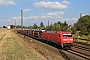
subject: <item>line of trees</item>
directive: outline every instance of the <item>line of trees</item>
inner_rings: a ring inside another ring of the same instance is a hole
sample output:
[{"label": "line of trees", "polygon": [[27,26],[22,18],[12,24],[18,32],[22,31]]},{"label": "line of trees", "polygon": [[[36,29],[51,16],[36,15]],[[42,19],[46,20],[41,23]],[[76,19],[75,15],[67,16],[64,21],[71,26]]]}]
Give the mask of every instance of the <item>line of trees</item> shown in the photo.
[{"label": "line of trees", "polygon": [[[48,26],[45,26],[42,21],[38,27],[38,25],[34,23],[34,25],[32,26],[28,26],[27,28],[33,29],[42,28],[47,30],[60,31],[69,31],[73,33],[74,34],[78,31],[80,31],[80,34],[86,35],[90,35],[90,16],[89,15],[85,15],[87,16],[84,16],[78,19],[77,23],[74,23],[73,27],[70,26],[70,24],[69,26],[65,20],[62,24],[59,20],[57,23],[52,24]],[[17,27],[19,28],[21,26],[18,25]],[[22,27],[26,28],[25,26]],[[71,28],[70,29],[70,27],[71,27]]]},{"label": "line of trees", "polygon": [[[42,21],[38,27],[38,25],[34,23],[34,25],[32,26],[27,26],[29,27],[23,26],[23,28],[35,29],[39,29],[39,28],[48,30],[57,31],[71,31],[70,26],[69,27],[66,21],[63,22],[65,23],[62,23],[58,21],[57,23],[52,24],[48,26],[45,26]],[[19,25],[17,25],[17,28],[21,28],[21,26]]]},{"label": "line of trees", "polygon": [[35,29],[42,28],[47,30],[58,31],[70,31],[70,25],[69,27],[66,21],[63,22],[65,23],[62,23],[58,21],[58,22],[45,27],[45,26],[42,21],[40,24],[40,26],[38,26],[38,25],[34,23],[34,25],[32,26],[27,27],[29,28],[32,29],[30,28]]}]

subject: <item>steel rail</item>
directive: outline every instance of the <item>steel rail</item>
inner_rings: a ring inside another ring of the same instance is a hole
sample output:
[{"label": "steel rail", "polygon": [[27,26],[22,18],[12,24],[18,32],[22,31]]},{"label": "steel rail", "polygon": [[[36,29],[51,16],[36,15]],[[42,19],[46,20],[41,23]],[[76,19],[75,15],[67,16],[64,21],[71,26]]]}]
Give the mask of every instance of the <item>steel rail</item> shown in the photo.
[{"label": "steel rail", "polygon": [[59,51],[65,60],[70,60],[70,58],[62,51],[64,50],[59,49]]}]

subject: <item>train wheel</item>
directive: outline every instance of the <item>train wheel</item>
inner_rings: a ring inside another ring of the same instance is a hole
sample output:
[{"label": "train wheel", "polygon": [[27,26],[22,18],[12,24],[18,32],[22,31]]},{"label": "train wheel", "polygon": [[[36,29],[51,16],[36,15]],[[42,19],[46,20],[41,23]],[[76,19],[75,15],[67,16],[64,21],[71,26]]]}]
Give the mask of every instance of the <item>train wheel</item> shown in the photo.
[{"label": "train wheel", "polygon": [[64,47],[65,50],[71,49],[71,47],[69,46]]}]

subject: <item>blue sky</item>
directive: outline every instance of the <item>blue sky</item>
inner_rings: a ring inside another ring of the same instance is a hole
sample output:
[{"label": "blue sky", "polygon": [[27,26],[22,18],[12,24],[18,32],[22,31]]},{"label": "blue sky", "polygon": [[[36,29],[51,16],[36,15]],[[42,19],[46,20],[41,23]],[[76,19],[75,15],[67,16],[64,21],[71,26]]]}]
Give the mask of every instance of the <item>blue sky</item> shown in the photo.
[{"label": "blue sky", "polygon": [[65,20],[68,24],[72,24],[76,22],[77,22],[80,16],[80,13],[82,13],[82,15],[90,15],[90,6],[89,8],[90,4],[90,0],[0,0],[0,24],[1,28],[3,26],[7,26],[9,24],[15,24],[15,19],[16,21],[16,25],[21,25],[21,10],[23,10],[23,17],[24,15],[23,20],[24,20],[23,24],[24,26],[28,26],[32,25],[31,26],[35,23],[39,26],[40,22],[43,22],[46,27],[48,24],[48,19],[51,25],[51,23],[54,24],[56,22],[61,21],[59,22],[64,22]]}]

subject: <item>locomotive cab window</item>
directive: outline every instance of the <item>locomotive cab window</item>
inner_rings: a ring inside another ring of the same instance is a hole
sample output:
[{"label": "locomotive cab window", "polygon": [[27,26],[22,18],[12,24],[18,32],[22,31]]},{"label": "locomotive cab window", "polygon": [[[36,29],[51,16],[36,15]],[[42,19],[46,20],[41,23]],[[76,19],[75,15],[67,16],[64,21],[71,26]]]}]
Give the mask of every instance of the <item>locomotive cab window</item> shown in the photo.
[{"label": "locomotive cab window", "polygon": [[70,34],[68,34],[68,37],[72,37],[72,35]]},{"label": "locomotive cab window", "polygon": [[70,34],[63,34],[63,37],[72,37],[72,35]]}]

